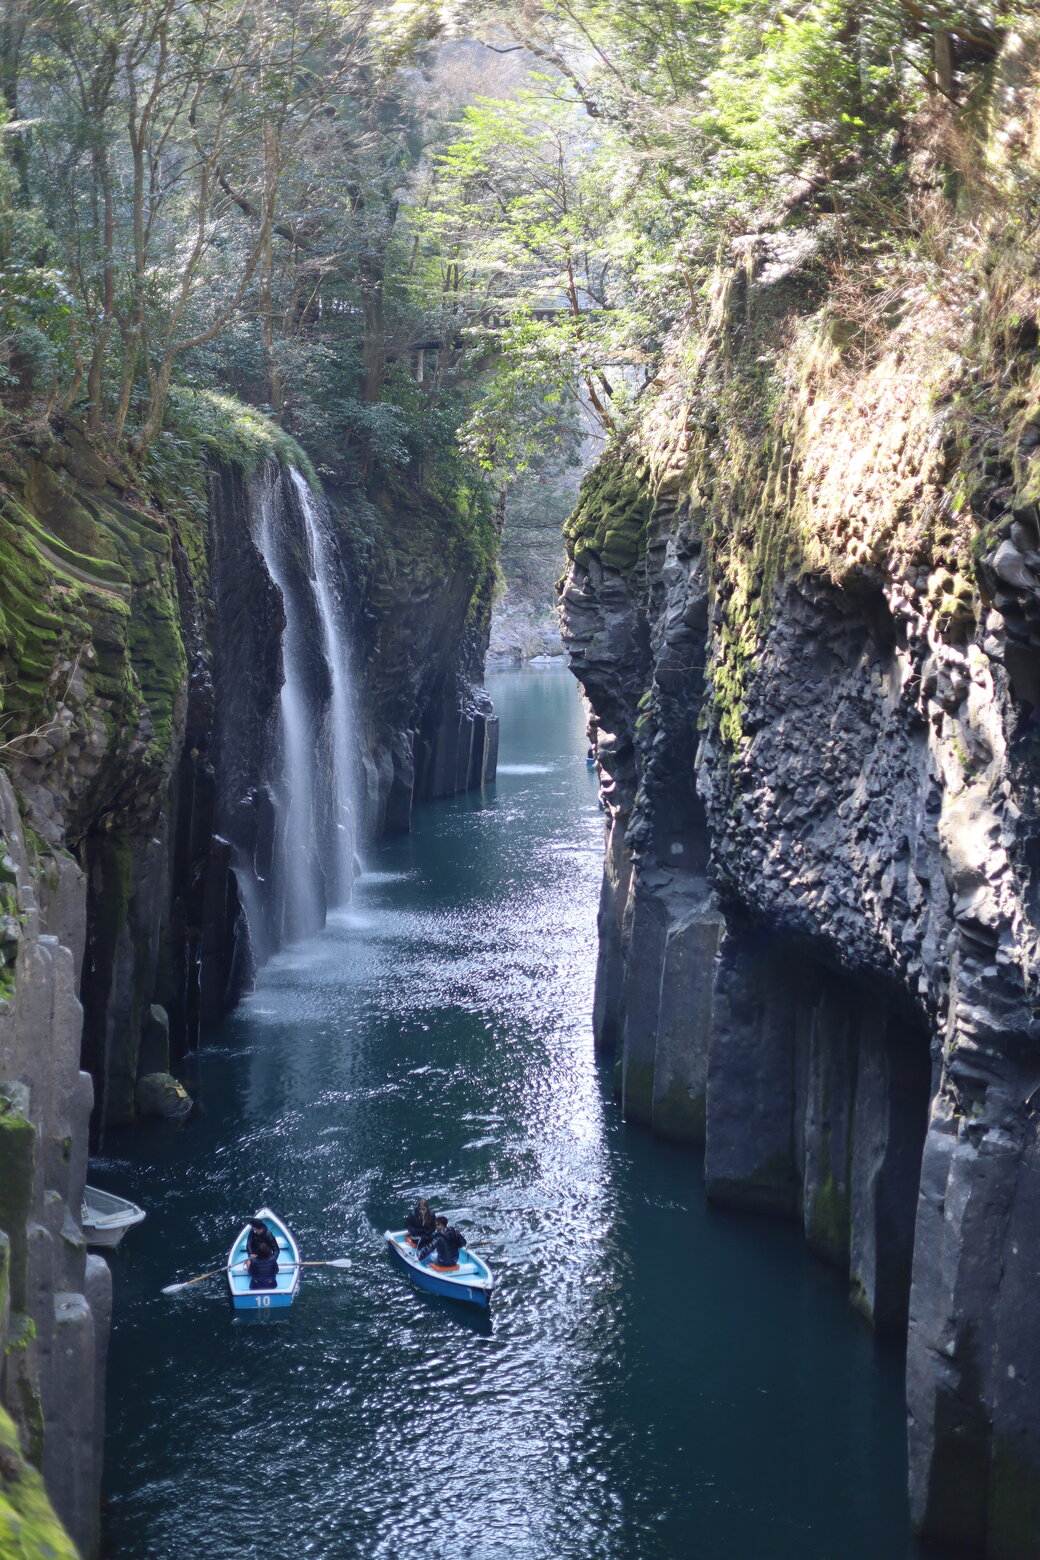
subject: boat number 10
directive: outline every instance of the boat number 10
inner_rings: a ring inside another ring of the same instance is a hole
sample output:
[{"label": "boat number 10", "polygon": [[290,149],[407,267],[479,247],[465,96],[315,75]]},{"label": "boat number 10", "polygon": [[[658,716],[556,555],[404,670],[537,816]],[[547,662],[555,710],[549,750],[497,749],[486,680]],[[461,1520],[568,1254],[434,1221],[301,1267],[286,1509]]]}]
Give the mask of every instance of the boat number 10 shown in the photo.
[{"label": "boat number 10", "polygon": [[258,1307],[269,1308],[271,1304],[271,1297],[268,1295],[257,1296],[257,1303]]}]

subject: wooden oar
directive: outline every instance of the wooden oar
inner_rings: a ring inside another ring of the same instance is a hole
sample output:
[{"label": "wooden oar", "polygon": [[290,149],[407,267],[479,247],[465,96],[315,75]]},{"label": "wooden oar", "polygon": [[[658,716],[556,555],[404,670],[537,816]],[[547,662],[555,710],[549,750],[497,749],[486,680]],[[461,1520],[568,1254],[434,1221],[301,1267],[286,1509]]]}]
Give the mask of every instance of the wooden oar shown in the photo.
[{"label": "wooden oar", "polygon": [[279,1271],[286,1271],[297,1266],[329,1266],[339,1268],[349,1268],[352,1264],[351,1259],[342,1258],[320,1261],[316,1260],[306,1261],[296,1264],[285,1264],[279,1266]]},{"label": "wooden oar", "polygon": [[[172,1284],[163,1288],[161,1292],[166,1295],[174,1294],[186,1288],[227,1271],[226,1265],[218,1269],[202,1274],[190,1280]],[[244,1267],[245,1263],[236,1263],[233,1267],[238,1268]]]},{"label": "wooden oar", "polygon": [[[288,1271],[298,1266],[328,1266],[343,1269],[351,1267],[351,1259],[341,1258],[322,1261],[307,1261],[299,1263],[283,1264],[279,1266],[279,1272]],[[186,1281],[165,1286],[161,1292],[166,1295],[174,1294],[190,1286],[227,1271],[226,1266]],[[245,1263],[235,1263],[233,1270],[243,1268]]]}]

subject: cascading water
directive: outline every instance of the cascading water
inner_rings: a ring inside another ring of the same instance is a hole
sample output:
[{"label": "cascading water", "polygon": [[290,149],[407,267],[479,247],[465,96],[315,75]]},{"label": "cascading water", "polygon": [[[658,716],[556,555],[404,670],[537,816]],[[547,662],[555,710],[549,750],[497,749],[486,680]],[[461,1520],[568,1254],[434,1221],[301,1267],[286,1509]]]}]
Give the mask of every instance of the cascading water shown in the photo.
[{"label": "cascading water", "polygon": [[278,710],[278,739],[271,784],[278,819],[269,879],[255,871],[243,894],[253,947],[261,960],[276,947],[317,931],[324,924],[327,908],[348,899],[354,871],[355,833],[354,770],[357,761],[348,639],[335,583],[336,559],[328,524],[303,477],[294,470],[288,490],[278,469],[270,468],[259,485],[252,513],[254,541],[282,598],[285,623],[281,642],[282,682]]},{"label": "cascading water", "polygon": [[331,804],[331,832],[327,892],[330,905],[342,905],[349,897],[354,876],[357,849],[356,832],[356,726],[349,640],[344,627],[344,614],[333,583],[343,577],[336,566],[335,551],[325,515],[318,509],[310,486],[298,471],[292,468],[291,475],[306,528],[315,598],[319,611],[323,653],[330,673],[331,691],[326,721],[328,755],[331,761],[331,785],[328,798]]}]

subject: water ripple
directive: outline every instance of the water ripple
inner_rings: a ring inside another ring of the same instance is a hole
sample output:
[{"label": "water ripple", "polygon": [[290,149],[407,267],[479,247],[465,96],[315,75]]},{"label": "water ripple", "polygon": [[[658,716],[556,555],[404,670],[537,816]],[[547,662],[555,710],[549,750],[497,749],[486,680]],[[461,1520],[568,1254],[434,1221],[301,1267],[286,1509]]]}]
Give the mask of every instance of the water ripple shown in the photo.
[{"label": "water ripple", "polygon": [[[506,758],[497,789],[419,811],[417,835],[387,843],[323,935],[272,960],[259,987],[193,1060],[192,1084],[205,1110],[182,1131],[151,1125],[113,1141],[91,1173],[146,1205],[151,1216],[114,1255],[116,1302],[107,1482],[109,1560],[299,1560],[738,1560],[755,1553],[777,1560],[863,1560],[907,1554],[897,1369],[880,1375],[870,1342],[851,1327],[841,1286],[808,1259],[792,1232],[770,1225],[756,1234],[704,1212],[692,1157],[622,1129],[590,1037],[601,824],[584,758],[583,715],[569,678],[552,671],[497,682]],[[217,1279],[165,1300],[161,1285],[220,1264],[236,1224],[265,1202],[291,1220],[307,1259],[350,1256],[349,1270],[308,1268],[293,1312],[255,1325],[231,1324]],[[493,1264],[500,1284],[489,1317],[414,1290],[386,1253],[381,1234],[421,1192],[463,1226]]]}]

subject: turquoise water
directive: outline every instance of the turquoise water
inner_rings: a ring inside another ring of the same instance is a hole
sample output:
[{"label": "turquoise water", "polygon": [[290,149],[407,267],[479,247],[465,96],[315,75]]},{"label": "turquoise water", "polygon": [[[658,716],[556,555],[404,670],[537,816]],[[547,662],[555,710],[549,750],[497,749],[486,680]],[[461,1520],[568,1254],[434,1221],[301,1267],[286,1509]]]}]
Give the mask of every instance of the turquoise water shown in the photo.
[{"label": "turquoise water", "polygon": [[[114,1560],[296,1560],[843,1560],[909,1557],[900,1351],[878,1346],[847,1306],[843,1280],[811,1258],[792,1226],[708,1210],[695,1157],[621,1122],[589,1030],[603,830],[575,686],[567,673],[547,668],[489,680],[503,722],[500,780],[485,793],[422,809],[413,835],[375,848],[350,908],[321,935],[274,960],[253,995],[211,1036],[185,1077],[200,1106],[186,1128],[155,1124],[112,1137],[91,1178],[142,1203],[150,1216],[115,1255],[116,1292],[107,1453],[107,1554]],[[257,1324],[232,1319],[219,1277],[168,1300],[160,1286],[219,1265],[240,1222],[266,1202],[290,1222],[307,1258],[350,1256],[350,1270],[308,1269],[292,1312]],[[416,1292],[383,1251],[381,1235],[422,1190],[478,1241],[501,1281],[489,1317]]]}]

